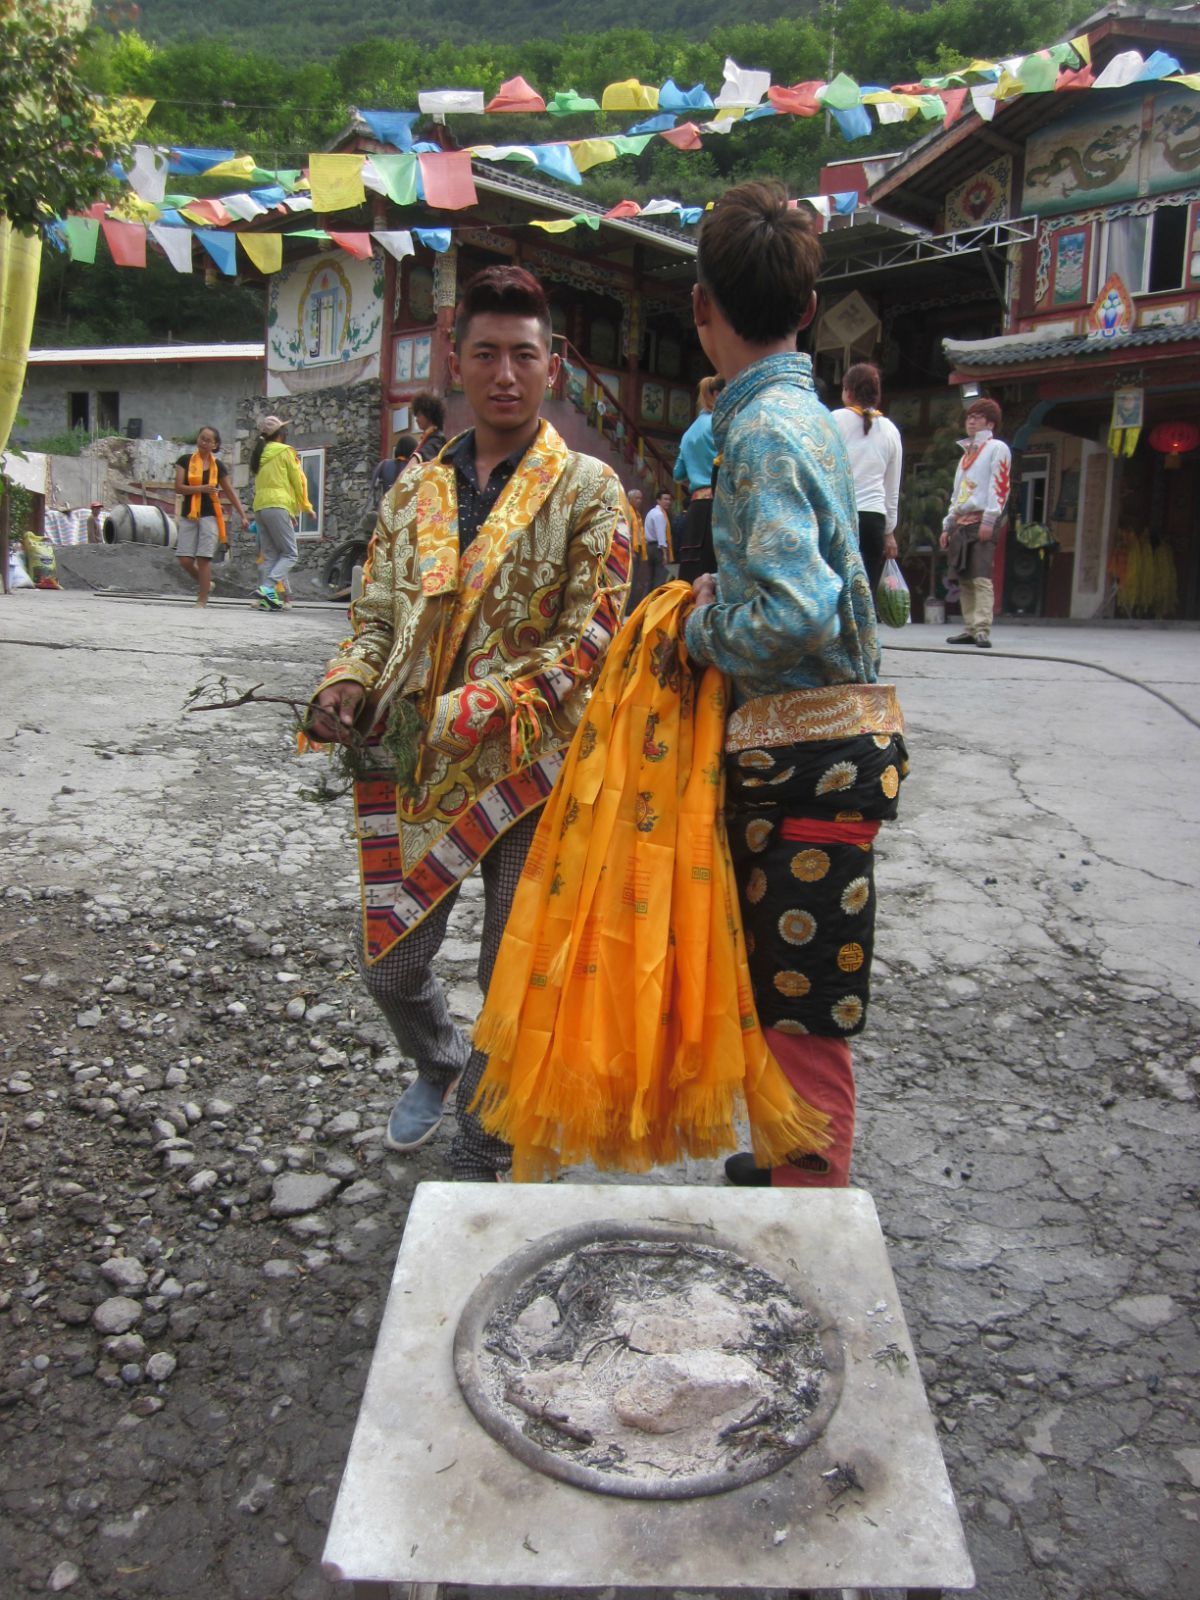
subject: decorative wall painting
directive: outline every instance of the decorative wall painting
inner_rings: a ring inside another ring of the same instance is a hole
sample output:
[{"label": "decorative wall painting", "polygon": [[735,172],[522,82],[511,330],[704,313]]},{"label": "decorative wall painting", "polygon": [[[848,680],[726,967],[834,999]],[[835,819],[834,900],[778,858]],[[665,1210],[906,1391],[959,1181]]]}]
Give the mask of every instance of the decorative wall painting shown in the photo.
[{"label": "decorative wall painting", "polygon": [[1057,233],[1054,240],[1054,269],[1052,304],[1058,306],[1078,304],[1086,298],[1089,257],[1090,228],[1066,228]]},{"label": "decorative wall painting", "polygon": [[1012,160],[1010,156],[1001,156],[987,165],[946,196],[945,226],[948,231],[979,226],[992,221],[1005,220],[1010,213],[1012,190]]},{"label": "decorative wall painting", "polygon": [[1153,96],[1153,120],[1149,137],[1147,182],[1142,192],[1158,193],[1194,184],[1200,180],[1200,100],[1194,90],[1186,88],[1163,89]]},{"label": "decorative wall painting", "polygon": [[671,427],[681,431],[686,430],[692,420],[692,395],[690,389],[674,388],[670,392],[668,407],[668,422]]},{"label": "decorative wall painting", "polygon": [[1088,336],[1094,338],[1109,338],[1128,332],[1133,325],[1133,308],[1131,298],[1123,280],[1114,272],[1105,282],[1088,316]]},{"label": "decorative wall painting", "polygon": [[1139,193],[1139,158],[1143,138],[1141,102],[1116,110],[1108,101],[1101,107],[1087,107],[1031,134],[1026,144],[1022,210],[1039,214],[1069,211],[1134,197]]},{"label": "decorative wall painting", "polygon": [[665,415],[666,394],[663,384],[648,382],[642,385],[640,411],[642,420],[649,423],[662,423]]},{"label": "decorative wall painting", "polygon": [[382,260],[363,261],[329,254],[301,259],[269,279],[267,327],[267,395],[281,395],[364,381],[378,376],[382,318]]}]

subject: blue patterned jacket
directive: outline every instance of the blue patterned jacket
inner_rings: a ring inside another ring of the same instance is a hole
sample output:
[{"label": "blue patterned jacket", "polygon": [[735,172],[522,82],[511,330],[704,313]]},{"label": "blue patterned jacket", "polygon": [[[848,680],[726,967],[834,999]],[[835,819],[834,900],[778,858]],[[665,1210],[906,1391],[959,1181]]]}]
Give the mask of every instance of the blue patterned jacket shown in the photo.
[{"label": "blue patterned jacket", "polygon": [[686,645],[692,658],[715,665],[733,679],[735,702],[792,688],[875,682],[880,662],[874,608],[859,548],[855,494],[845,446],[828,412],[815,396],[810,358],[800,353],[769,356],[744,369],[722,394],[713,414],[714,440],[721,457],[712,519],[719,592],[715,603],[695,609],[686,623]]}]

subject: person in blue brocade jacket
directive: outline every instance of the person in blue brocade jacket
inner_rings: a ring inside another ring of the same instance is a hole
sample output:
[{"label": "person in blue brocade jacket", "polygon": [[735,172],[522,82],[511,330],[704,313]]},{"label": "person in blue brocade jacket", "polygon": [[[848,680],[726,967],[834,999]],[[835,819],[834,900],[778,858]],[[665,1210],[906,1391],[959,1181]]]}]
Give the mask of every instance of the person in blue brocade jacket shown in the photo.
[{"label": "person in blue brocade jacket", "polygon": [[726,384],[713,412],[713,437],[720,461],[712,510],[716,571],[696,578],[684,635],[694,662],[715,665],[732,681],[725,735],[726,815],[755,1004],[770,1049],[798,1094],[829,1116],[829,1145],[795,1150],[779,1168],[758,1169],[749,1153],[734,1155],[725,1166],[730,1182],[755,1185],[845,1185],[849,1180],[856,1093],[848,1039],[865,1025],[874,934],[873,843],[881,821],[893,817],[907,761],[895,691],[877,681],[880,656],[872,595],[859,549],[857,508],[849,458],[837,425],[815,394],[810,358],[796,351],[796,336],[815,313],[821,249],[804,213],[788,208],[785,192],[775,184],[747,183],[726,192],[706,216],[700,234],[692,311],[704,352]]}]

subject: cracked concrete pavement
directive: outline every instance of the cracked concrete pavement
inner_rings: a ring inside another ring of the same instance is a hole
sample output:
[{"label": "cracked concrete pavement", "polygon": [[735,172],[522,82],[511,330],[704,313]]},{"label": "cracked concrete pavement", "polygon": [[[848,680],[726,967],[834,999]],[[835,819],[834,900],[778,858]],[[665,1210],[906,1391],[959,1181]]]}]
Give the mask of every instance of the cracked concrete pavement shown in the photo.
[{"label": "cracked concrete pavement", "polygon": [[[408,1199],[418,1178],[441,1175],[446,1133],[412,1159],[388,1158],[373,1138],[396,1089],[397,1064],[344,957],[356,893],[346,802],[307,804],[323,766],[295,756],[281,707],[183,717],[182,698],[206,674],[301,694],[345,627],[341,613],[117,602],[76,593],[22,593],[0,604],[2,802],[4,1051],[0,1335],[4,1468],[0,1585],[17,1594],[331,1597],[318,1557]],[[938,629],[886,632],[885,668],[904,704],[914,770],[879,851],[880,922],[873,1017],[857,1052],[861,1106],[854,1179],[875,1195],[985,1600],[1190,1600],[1199,1591],[1200,1453],[1195,1312],[1197,1091],[1200,1087],[1200,652],[1196,630],[998,627],[993,653],[947,648]],[[187,1309],[145,1305],[180,1366],[160,1383],[62,1312],[82,1297],[147,1235],[176,1262]],[[284,1168],[358,1179],[331,1204],[341,1222],[270,1214],[270,1171]],[[470,1017],[477,892],[457,907],[442,965],[460,1015]],[[157,1109],[188,1132],[153,1145],[136,1103],[144,1083]],[[187,1189],[189,1144],[219,1187]],[[658,1177],[719,1182],[715,1165],[697,1162]]]}]

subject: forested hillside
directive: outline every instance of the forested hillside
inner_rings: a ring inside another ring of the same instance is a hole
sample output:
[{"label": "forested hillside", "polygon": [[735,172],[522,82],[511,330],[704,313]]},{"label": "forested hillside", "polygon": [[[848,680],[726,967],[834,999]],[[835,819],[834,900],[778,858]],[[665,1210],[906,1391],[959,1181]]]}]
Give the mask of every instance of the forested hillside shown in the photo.
[{"label": "forested hillside", "polygon": [[[645,25],[649,19],[645,0],[510,0],[503,6],[474,0],[359,0],[350,7],[327,0],[297,0],[283,11],[276,0],[211,0],[201,9],[190,0],[142,0],[137,27],[147,38],[161,44],[194,37],[220,37],[263,45],[270,38],[281,57],[327,54],[333,49],[368,38],[406,39],[426,46],[448,40],[463,42],[484,38],[503,43]],[[820,0],[696,0],[656,0],[652,18],[655,29],[699,39],[724,22],[768,23],[780,18],[816,14]]]},{"label": "forested hillside", "polygon": [[[654,11],[655,31],[631,27],[548,36],[549,19],[566,16],[566,5],[487,7],[465,0],[445,0],[436,10],[448,38],[424,44],[393,24],[385,37],[347,44],[346,12],[324,0],[300,0],[268,10],[261,0],[237,0],[236,15],[253,23],[254,47],[238,43],[217,24],[234,0],[213,0],[205,10],[187,7],[186,16],[202,30],[192,39],[157,45],[133,31],[100,33],[89,48],[85,69],[92,86],[108,94],[134,93],[156,101],[144,135],[159,145],[199,145],[252,154],[265,168],[302,166],[347,126],[352,108],[415,109],[421,89],[465,85],[493,94],[503,80],[520,73],[545,94],[569,88],[598,99],[607,83],[626,78],[720,88],[726,55],[747,67],[767,69],[780,85],[828,77],[831,63],[864,84],[908,81],[980,58],[1022,53],[1060,38],[1093,8],[1090,0],[937,0],[918,11],[895,7],[886,0],[849,0],[764,24],[740,19],[774,8],[768,0],[737,0],[737,22],[713,21],[735,9],[695,0],[677,32],[664,25],[685,8],[668,0]],[[820,117],[756,120],[690,154],[653,139],[642,154],[597,167],[586,175],[581,194],[605,204],[664,195],[695,206],[746,177],[780,177],[793,194],[813,193],[824,161],[902,146],[929,129],[920,121],[883,128],[849,144]],[[104,259],[87,269],[50,257],[45,264],[38,336],[40,343],[254,336],[260,323],[253,289],[180,280],[156,257],[145,272],[120,271]],[[461,144],[582,139],[627,128],[637,116],[587,113],[565,117],[451,117],[451,131]],[[176,0],[148,0],[140,26],[186,13]],[[536,18],[542,33],[515,42],[515,18]],[[354,19],[378,15],[385,0],[361,0]],[[597,0],[578,0],[570,16],[595,19]],[[385,8],[393,20],[419,8],[398,0]],[[307,59],[286,55],[306,39]],[[604,18],[625,13],[604,0]],[[428,20],[435,10],[422,0],[421,15]]]}]

